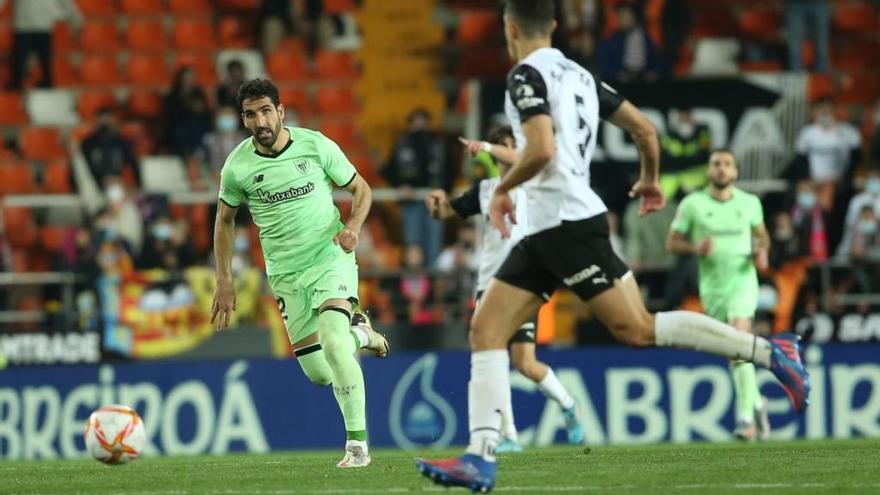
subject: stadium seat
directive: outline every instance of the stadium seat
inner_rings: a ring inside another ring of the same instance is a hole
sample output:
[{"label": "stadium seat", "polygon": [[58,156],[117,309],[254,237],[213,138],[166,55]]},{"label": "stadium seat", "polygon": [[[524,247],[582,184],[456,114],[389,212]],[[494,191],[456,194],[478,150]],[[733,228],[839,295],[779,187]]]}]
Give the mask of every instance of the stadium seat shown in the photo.
[{"label": "stadium seat", "polygon": [[[56,53],[67,53],[76,49],[76,43],[72,35],[70,27],[67,23],[59,22],[54,25],[53,30],[52,41],[53,51]],[[12,41],[10,36],[10,47]]]},{"label": "stadium seat", "polygon": [[28,122],[27,114],[25,110],[21,93],[15,92],[0,92],[0,125],[20,125]]},{"label": "stadium seat", "polygon": [[159,117],[162,112],[162,98],[160,94],[154,91],[139,91],[135,90],[129,95],[127,105],[129,114],[133,117],[151,119]]},{"label": "stadium seat", "polygon": [[457,42],[464,44],[477,44],[490,41],[498,36],[499,30],[501,24],[495,11],[493,10],[466,10],[459,13],[459,20],[456,38]]},{"label": "stadium seat", "polygon": [[863,105],[867,105],[875,102],[880,94],[880,75],[870,72],[858,72],[844,74],[841,80],[841,84],[840,91],[834,95],[837,103],[846,104]]},{"label": "stadium seat", "polygon": [[55,87],[65,87],[74,86],[80,83],[71,64],[69,57],[63,55],[61,56],[55,56],[52,61],[53,73],[53,82]]},{"label": "stadium seat", "polygon": [[357,78],[358,72],[353,56],[350,53],[344,52],[320,51],[316,57],[315,61],[317,77],[321,79],[340,80],[349,80]]},{"label": "stadium seat", "polygon": [[86,90],[81,92],[77,100],[77,106],[79,113],[83,120],[91,120],[100,108],[105,107],[114,107],[116,102],[114,96],[111,92],[95,90]]},{"label": "stadium seat", "polygon": [[876,31],[878,23],[878,10],[867,3],[869,2],[855,3],[834,2],[832,21],[833,28],[838,31],[854,33],[872,33]]},{"label": "stadium seat", "polygon": [[337,14],[356,11],[355,0],[323,0],[323,6],[324,12],[328,14]]},{"label": "stadium seat", "polygon": [[12,162],[0,164],[0,195],[13,194],[26,194],[36,192],[36,187],[30,165],[25,162],[17,161],[10,161]]},{"label": "stadium seat", "polygon": [[186,172],[186,168],[183,160],[176,156],[148,156],[141,160],[140,169],[142,190],[147,193],[159,193],[189,192],[191,188]]},{"label": "stadium seat", "polygon": [[212,14],[212,8],[210,0],[168,0],[168,9],[176,16],[186,15],[209,16]]},{"label": "stadium seat", "polygon": [[307,91],[304,88],[299,87],[295,88],[282,88],[279,90],[280,102],[288,109],[293,109],[298,115],[301,122],[309,118],[313,113]]},{"label": "stadium seat", "polygon": [[261,52],[253,49],[229,49],[216,52],[215,65],[219,72],[224,76],[227,65],[230,61],[235,60],[239,61],[243,64],[245,73],[247,78],[267,77],[266,64]]},{"label": "stadium seat", "polygon": [[117,12],[114,0],[76,0],[76,4],[84,16],[88,18],[104,16],[111,17],[115,16]]},{"label": "stadium seat", "polygon": [[[0,52],[7,53],[11,50],[13,42],[13,31],[10,23],[5,22],[0,24]],[[59,26],[62,24],[58,24]]]},{"label": "stadium seat", "polygon": [[83,59],[80,65],[79,70],[82,83],[86,85],[103,86],[116,85],[121,82],[120,73],[120,69],[115,56],[103,55],[86,55]]},{"label": "stadium seat", "polygon": [[283,52],[289,54],[295,54],[305,56],[306,52],[307,52],[305,43],[302,39],[294,37],[289,37],[282,40],[277,46],[275,52]]},{"label": "stadium seat", "polygon": [[272,79],[278,82],[302,81],[308,78],[309,72],[304,55],[297,53],[290,53],[282,51],[276,51],[270,55],[267,61],[267,69]]},{"label": "stadium seat", "polygon": [[198,83],[205,86],[213,86],[217,84],[217,72],[215,68],[213,57],[211,54],[204,52],[178,52],[175,56],[175,71],[183,66],[189,66],[194,70],[197,76]]},{"label": "stadium seat", "polygon": [[261,0],[216,0],[216,5],[219,10],[227,12],[250,13],[259,10],[261,5]]},{"label": "stadium seat", "polygon": [[123,13],[130,16],[141,15],[161,15],[163,11],[161,0],[120,0],[120,6]]},{"label": "stadium seat", "polygon": [[25,105],[31,123],[37,126],[72,126],[81,122],[76,106],[76,96],[73,90],[60,88],[52,89],[37,88],[27,92]]},{"label": "stadium seat", "polygon": [[10,246],[14,249],[29,249],[33,247],[37,239],[38,231],[34,223],[31,210],[25,207],[11,207],[7,206],[2,208],[2,213],[4,229],[4,234]]},{"label": "stadium seat", "polygon": [[119,36],[115,20],[113,21],[107,21],[87,22],[83,28],[79,38],[82,49],[87,52],[101,52],[116,51],[120,49]]},{"label": "stadium seat", "polygon": [[170,85],[171,77],[167,68],[165,57],[162,55],[136,54],[129,58],[126,68],[126,80],[133,85],[147,85],[151,86],[164,87]]},{"label": "stadium seat", "polygon": [[50,253],[57,253],[62,249],[67,239],[71,227],[53,226],[44,226],[39,232],[40,247]]},{"label": "stadium seat", "polygon": [[775,9],[764,7],[755,7],[747,10],[740,15],[739,24],[740,30],[743,35],[748,38],[760,40],[774,40],[778,38],[781,27],[781,16],[779,11]]},{"label": "stadium seat", "polygon": [[360,148],[358,133],[354,123],[348,119],[343,120],[339,119],[331,119],[327,120],[323,120],[319,125],[320,132],[338,144],[344,152],[350,152],[357,148]]},{"label": "stadium seat", "polygon": [[44,191],[51,194],[67,194],[71,192],[70,167],[66,160],[53,160],[43,167],[42,174],[42,183]]},{"label": "stadium seat", "polygon": [[173,46],[178,49],[203,50],[209,50],[214,49],[217,45],[212,21],[199,19],[183,19],[176,22],[173,28],[172,35]]},{"label": "stadium seat", "polygon": [[246,48],[252,46],[256,37],[256,31],[255,26],[252,22],[248,22],[239,16],[224,16],[219,20],[218,31],[218,42],[221,47],[228,48]]},{"label": "stadium seat", "polygon": [[60,135],[58,129],[53,127],[29,127],[22,130],[19,136],[19,146],[25,159],[48,160],[65,157],[65,150],[61,142]]},{"label": "stadium seat", "polygon": [[860,40],[841,45],[833,60],[833,67],[846,72],[859,71],[865,69],[866,61],[870,61],[880,60],[880,42],[872,40]]},{"label": "stadium seat", "polygon": [[133,19],[128,24],[125,35],[127,46],[131,49],[137,51],[165,51],[167,47],[167,39],[164,26],[162,21],[158,19]]},{"label": "stadium seat", "polygon": [[317,110],[323,116],[327,114],[351,114],[357,112],[357,104],[356,97],[352,88],[348,87],[322,87],[318,89],[316,96],[316,106]]}]

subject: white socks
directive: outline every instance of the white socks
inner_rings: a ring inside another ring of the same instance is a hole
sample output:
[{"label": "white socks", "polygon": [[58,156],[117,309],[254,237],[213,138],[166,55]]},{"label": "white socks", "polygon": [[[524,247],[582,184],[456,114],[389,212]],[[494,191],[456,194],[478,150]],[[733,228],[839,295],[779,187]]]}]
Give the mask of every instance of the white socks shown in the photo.
[{"label": "white socks", "polygon": [[351,325],[350,328],[351,331],[356,338],[359,344],[358,349],[366,347],[369,343],[369,335],[366,329],[359,325]]},{"label": "white socks", "polygon": [[686,348],[718,355],[731,359],[749,361],[765,368],[770,366],[771,345],[766,339],[738,331],[733,327],[705,315],[688,311],[659,312],[655,316],[655,337],[657,346]]},{"label": "white socks", "polygon": [[512,393],[508,395],[508,399],[503,414],[504,414],[502,426],[502,437],[514,442],[518,442],[518,433],[515,424],[512,403]]},{"label": "white socks", "polygon": [[548,368],[547,375],[538,384],[541,391],[549,398],[554,400],[560,404],[563,409],[569,409],[574,406],[575,402],[573,398],[568,393],[556,376],[552,368]]},{"label": "white socks", "polygon": [[470,442],[466,450],[467,453],[481,456],[486,461],[495,462],[495,451],[501,431],[504,411],[510,399],[509,357],[507,349],[472,352],[471,367],[471,377],[468,390],[469,400],[469,420]]}]

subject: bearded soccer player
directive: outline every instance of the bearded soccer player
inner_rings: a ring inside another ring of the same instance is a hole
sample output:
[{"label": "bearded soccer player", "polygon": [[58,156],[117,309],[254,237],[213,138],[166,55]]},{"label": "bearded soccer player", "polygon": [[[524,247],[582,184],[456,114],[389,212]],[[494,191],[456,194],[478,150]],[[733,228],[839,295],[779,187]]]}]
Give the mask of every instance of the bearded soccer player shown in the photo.
[{"label": "bearded soccer player", "polygon": [[490,284],[471,324],[472,361],[469,388],[469,444],[463,456],[449,459],[416,461],[418,470],[438,484],[488,492],[495,485],[496,465],[495,449],[499,442],[504,406],[510,394],[507,343],[516,330],[536,313],[544,295],[563,285],[587,302],[592,314],[619,340],[631,346],[681,347],[750,362],[770,369],[782,384],[796,410],[801,411],[806,407],[810,381],[800,358],[797,337],[788,333],[768,340],[745,333],[705,315],[684,310],[651,314],[646,309],[632,271],[615,255],[610,242],[605,204],[590,187],[590,169],[600,118],[628,132],[640,152],[641,175],[629,194],[642,197],[641,214],[647,214],[663,207],[663,197],[658,182],[660,153],[656,130],[642,112],[592,74],[551,47],[551,35],[555,25],[553,0],[508,0],[505,5],[504,22],[509,54],[518,64],[510,71],[505,106],[520,152],[515,164],[496,187],[489,205],[491,223],[506,237],[510,235],[506,221],[517,222],[510,191],[521,185],[527,196],[526,236],[516,244]]},{"label": "bearded soccer player", "polygon": [[[734,327],[748,335],[752,332],[752,321],[757,307],[758,281],[756,267],[763,270],[767,268],[770,239],[764,223],[762,205],[759,198],[733,186],[738,174],[735,156],[728,150],[716,150],[710,156],[707,172],[710,185],[706,189],[694,192],[685,197],[679,206],[667,240],[667,250],[680,255],[697,255],[699,259],[700,298],[707,314]],[[731,366],[736,395],[736,426],[733,435],[742,440],[766,439],[770,430],[766,400],[761,395],[757,385],[755,367],[752,362],[734,361]]]},{"label": "bearded soccer player", "polygon": [[[366,467],[370,462],[366,431],[364,377],[354,352],[363,347],[382,357],[387,356],[389,349],[385,338],[373,330],[366,315],[356,310],[358,298],[358,272],[354,253],[359,233],[371,206],[372,194],[370,187],[334,142],[314,130],[283,126],[284,112],[276,86],[270,80],[254,79],[242,85],[237,96],[244,124],[252,134],[231,152],[222,169],[214,239],[217,279],[211,318],[219,331],[226,327],[235,305],[231,268],[235,216],[238,208],[246,202],[259,231],[269,284],[276,299],[298,362],[311,382],[320,386],[331,384],[343,416],[347,438],[344,458],[336,465],[341,468]],[[333,185],[349,190],[353,197],[351,215],[344,225],[332,197]]]}]

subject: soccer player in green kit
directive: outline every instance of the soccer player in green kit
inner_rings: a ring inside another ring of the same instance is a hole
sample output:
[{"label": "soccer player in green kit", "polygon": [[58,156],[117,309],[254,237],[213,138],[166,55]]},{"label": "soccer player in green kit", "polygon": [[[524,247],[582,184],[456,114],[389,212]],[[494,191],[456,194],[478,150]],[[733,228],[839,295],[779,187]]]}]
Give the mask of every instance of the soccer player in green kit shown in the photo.
[{"label": "soccer player in green kit", "polygon": [[[239,206],[246,202],[259,231],[269,284],[276,299],[298,362],[311,382],[321,386],[330,384],[343,415],[347,436],[345,456],[336,466],[343,468],[368,466],[370,461],[366,438],[364,377],[354,353],[363,347],[384,358],[388,353],[387,340],[372,329],[368,318],[356,310],[358,295],[358,274],[354,252],[360,231],[372,203],[372,190],[335,143],[316,131],[284,126],[284,107],[279,101],[278,89],[271,81],[256,78],[242,85],[237,96],[243,122],[252,134],[230,153],[222,170],[214,239],[217,279],[211,318],[219,331],[226,327],[235,305],[231,268],[235,216]],[[333,184],[351,191],[353,197],[350,217],[344,225],[332,198]]]},{"label": "soccer player in green kit", "polygon": [[[758,297],[758,281],[756,267],[762,270],[767,267],[770,239],[764,223],[762,205],[758,197],[733,186],[738,174],[735,156],[728,150],[717,150],[711,153],[707,173],[710,186],[687,195],[679,206],[667,240],[667,250],[680,255],[696,254],[699,258],[700,299],[708,315],[733,326],[743,332],[750,333]],[[769,423],[766,403],[757,386],[754,363],[742,361],[733,361],[732,371],[736,394],[736,420],[735,437],[745,440],[765,439],[769,433]]]}]

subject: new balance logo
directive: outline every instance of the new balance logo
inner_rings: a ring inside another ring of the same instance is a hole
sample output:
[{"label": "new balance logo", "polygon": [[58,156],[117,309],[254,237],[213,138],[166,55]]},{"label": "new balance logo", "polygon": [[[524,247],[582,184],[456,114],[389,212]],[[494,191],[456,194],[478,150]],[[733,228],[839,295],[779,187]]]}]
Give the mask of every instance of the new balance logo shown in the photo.
[{"label": "new balance logo", "polygon": [[260,174],[254,177],[254,183],[259,183],[263,181],[264,177],[264,175],[262,174]]},{"label": "new balance logo", "polygon": [[346,285],[340,285],[338,289],[339,291],[343,291],[343,292],[348,290]]}]

